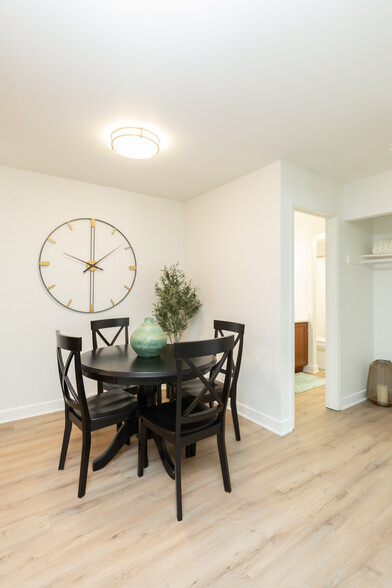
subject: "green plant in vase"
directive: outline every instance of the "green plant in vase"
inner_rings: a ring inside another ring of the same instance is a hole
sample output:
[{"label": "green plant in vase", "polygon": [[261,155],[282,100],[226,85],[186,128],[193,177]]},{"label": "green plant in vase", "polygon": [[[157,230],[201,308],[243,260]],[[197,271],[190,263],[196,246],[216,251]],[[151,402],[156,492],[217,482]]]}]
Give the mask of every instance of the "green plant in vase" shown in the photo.
[{"label": "green plant in vase", "polygon": [[178,263],[167,267],[165,265],[161,271],[162,274],[160,279],[155,285],[155,293],[158,301],[153,305],[155,318],[157,323],[168,336],[171,343],[179,341],[183,333],[186,329],[190,320],[197,312],[201,308],[202,304],[198,296],[198,289],[192,284],[191,280],[187,280],[184,272],[179,268]]}]

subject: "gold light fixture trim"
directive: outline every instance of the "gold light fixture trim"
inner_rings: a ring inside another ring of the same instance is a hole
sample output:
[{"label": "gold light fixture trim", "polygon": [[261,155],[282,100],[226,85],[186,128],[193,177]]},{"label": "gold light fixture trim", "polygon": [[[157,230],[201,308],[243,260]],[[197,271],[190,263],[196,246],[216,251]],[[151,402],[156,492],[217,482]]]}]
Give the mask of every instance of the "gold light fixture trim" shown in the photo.
[{"label": "gold light fixture trim", "polygon": [[158,154],[160,147],[160,138],[154,133],[141,127],[122,127],[115,130],[111,133],[111,146],[114,151],[125,157],[136,159],[146,159],[151,158]]}]

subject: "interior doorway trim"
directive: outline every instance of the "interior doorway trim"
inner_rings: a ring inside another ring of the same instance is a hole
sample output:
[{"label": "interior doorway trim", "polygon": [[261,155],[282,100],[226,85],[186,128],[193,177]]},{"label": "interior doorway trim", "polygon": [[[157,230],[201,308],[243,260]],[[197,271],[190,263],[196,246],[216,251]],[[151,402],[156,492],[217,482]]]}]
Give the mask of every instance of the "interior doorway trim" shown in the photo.
[{"label": "interior doorway trim", "polygon": [[282,334],[285,338],[282,342],[282,413],[288,408],[288,416],[285,420],[288,426],[287,431],[295,429],[295,409],[294,380],[295,364],[294,341],[294,210],[306,213],[325,217],[326,223],[326,371],[327,375],[326,388],[326,407],[335,410],[341,410],[340,365],[339,314],[338,294],[339,288],[338,221],[337,216],[329,217],[321,211],[313,210],[308,210],[291,205],[286,208],[285,220],[282,224],[283,234],[287,237],[282,239],[282,262],[284,257],[286,263],[282,263]]}]

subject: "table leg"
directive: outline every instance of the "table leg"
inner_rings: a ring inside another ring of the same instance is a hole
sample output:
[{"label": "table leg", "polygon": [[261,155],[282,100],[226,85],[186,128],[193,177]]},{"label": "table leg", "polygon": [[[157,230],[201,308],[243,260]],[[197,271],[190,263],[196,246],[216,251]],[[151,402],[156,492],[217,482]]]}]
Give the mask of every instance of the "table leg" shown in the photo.
[{"label": "table leg", "polygon": [[94,472],[104,467],[112,460],[129,438],[134,432],[131,421],[124,423],[121,425],[108,448],[97,458],[93,461],[92,468]]},{"label": "table leg", "polygon": [[[140,386],[139,385],[138,400],[140,406],[152,406],[155,404],[155,400],[157,393],[157,385],[144,385]],[[160,385],[159,388],[160,390]]]},{"label": "table leg", "polygon": [[162,438],[158,436],[153,433],[152,435],[155,443],[157,447],[158,451],[160,457],[164,467],[169,476],[173,479],[175,479],[175,467],[171,459],[165,442]]}]

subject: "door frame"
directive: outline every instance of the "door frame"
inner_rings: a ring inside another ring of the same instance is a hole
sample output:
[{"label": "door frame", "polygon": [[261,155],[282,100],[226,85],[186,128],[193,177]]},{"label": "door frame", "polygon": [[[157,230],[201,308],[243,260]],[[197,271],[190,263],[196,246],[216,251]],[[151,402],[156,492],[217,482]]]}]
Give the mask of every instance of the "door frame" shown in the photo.
[{"label": "door frame", "polygon": [[326,247],[326,371],[327,375],[326,388],[326,407],[335,410],[341,410],[340,367],[339,308],[339,269],[338,216],[330,216],[318,210],[311,210],[291,205],[286,210],[286,221],[283,225],[282,240],[282,313],[282,373],[282,433],[293,431],[295,427],[295,402],[294,383],[295,361],[294,338],[294,211],[325,217]]}]

